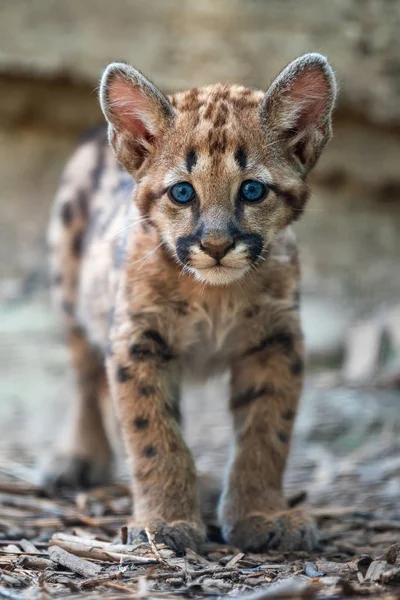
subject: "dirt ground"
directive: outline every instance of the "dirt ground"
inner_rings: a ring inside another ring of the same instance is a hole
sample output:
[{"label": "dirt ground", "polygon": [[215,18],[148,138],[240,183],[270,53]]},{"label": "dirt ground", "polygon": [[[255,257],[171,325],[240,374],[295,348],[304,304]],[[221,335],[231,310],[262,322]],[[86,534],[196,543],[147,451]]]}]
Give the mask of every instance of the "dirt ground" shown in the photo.
[{"label": "dirt ground", "polygon": [[[44,498],[37,487],[39,466],[50,455],[52,445],[62,430],[72,391],[72,379],[61,334],[44,292],[22,302],[2,302],[0,319],[0,359],[2,380],[0,402],[0,598],[97,597],[198,597],[245,594],[254,599],[273,596],[332,598],[352,596],[393,597],[400,596],[400,467],[400,416],[398,391],[344,386],[335,370],[310,372],[305,390],[286,479],[287,496],[293,504],[307,503],[321,530],[320,548],[314,553],[271,553],[264,555],[244,554],[221,543],[216,523],[203,557],[190,552],[181,557],[145,534],[132,546],[114,544],[115,536],[120,534],[131,509],[123,459],[117,469],[120,485],[56,498]],[[226,381],[214,382],[184,395],[186,435],[196,457],[199,469],[220,476],[226,464],[230,426],[224,400]]]}]

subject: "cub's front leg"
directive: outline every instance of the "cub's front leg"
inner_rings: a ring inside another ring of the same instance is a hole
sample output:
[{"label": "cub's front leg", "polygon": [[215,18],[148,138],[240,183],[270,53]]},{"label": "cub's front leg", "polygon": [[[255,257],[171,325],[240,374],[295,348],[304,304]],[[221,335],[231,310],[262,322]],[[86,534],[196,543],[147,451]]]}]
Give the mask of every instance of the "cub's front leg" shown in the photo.
[{"label": "cub's front leg", "polygon": [[252,551],[313,549],[317,543],[317,534],[313,522],[304,510],[289,509],[283,495],[283,477],[293,425],[303,380],[303,345],[300,327],[296,318],[280,326],[252,341],[247,340],[248,347],[242,355],[233,362],[232,371],[230,408],[232,412],[235,432],[235,449],[220,506],[220,515],[223,533],[227,541],[243,550]]},{"label": "cub's front leg", "polygon": [[176,550],[181,551],[188,547],[199,551],[205,535],[205,529],[201,521],[197,497],[196,478],[194,461],[181,435],[177,415],[177,403],[179,394],[179,344],[178,333],[182,328],[172,324],[170,315],[162,315],[159,310],[153,315],[147,311],[139,310],[137,319],[129,317],[132,311],[120,310],[115,315],[111,338],[111,346],[107,362],[108,375],[114,400],[120,421],[127,453],[131,464],[134,505],[134,515],[130,530],[131,538],[145,528],[154,533],[157,541],[165,542]]}]

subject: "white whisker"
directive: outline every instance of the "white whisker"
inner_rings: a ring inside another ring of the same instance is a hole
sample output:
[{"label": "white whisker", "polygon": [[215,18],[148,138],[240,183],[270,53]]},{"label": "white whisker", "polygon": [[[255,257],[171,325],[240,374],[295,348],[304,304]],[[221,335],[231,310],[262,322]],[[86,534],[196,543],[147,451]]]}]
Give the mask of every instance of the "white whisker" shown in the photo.
[{"label": "white whisker", "polygon": [[[163,242],[160,242],[156,247],[143,257],[134,262],[130,263],[130,265],[134,265],[135,264],[146,260],[153,254],[161,247]],[[140,269],[143,265],[143,264],[138,268]]]},{"label": "white whisker", "polygon": [[132,228],[138,224],[139,224],[148,220],[148,217],[141,217],[133,222],[114,233],[113,235],[108,238],[110,242],[111,241],[115,240],[116,238],[124,232]]}]

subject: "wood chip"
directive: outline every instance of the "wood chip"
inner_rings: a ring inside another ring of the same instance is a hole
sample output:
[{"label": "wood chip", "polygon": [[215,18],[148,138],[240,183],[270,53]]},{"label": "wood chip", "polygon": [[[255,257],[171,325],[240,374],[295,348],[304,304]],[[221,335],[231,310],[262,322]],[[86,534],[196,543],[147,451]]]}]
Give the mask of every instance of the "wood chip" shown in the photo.
[{"label": "wood chip", "polygon": [[26,539],[21,539],[19,542],[20,547],[24,550],[24,552],[35,554],[36,553],[40,553],[39,551],[34,544],[30,541]]},{"label": "wood chip", "polygon": [[383,572],[387,569],[387,562],[380,560],[376,560],[371,563],[365,576],[365,581],[380,582]]},{"label": "wood chip", "polygon": [[237,564],[245,555],[244,553],[240,552],[239,552],[231,558],[225,566],[227,568],[231,568]]},{"label": "wood chip", "polygon": [[90,562],[72,554],[57,546],[49,546],[49,555],[52,560],[57,563],[86,578],[98,575],[102,569],[100,565]]}]

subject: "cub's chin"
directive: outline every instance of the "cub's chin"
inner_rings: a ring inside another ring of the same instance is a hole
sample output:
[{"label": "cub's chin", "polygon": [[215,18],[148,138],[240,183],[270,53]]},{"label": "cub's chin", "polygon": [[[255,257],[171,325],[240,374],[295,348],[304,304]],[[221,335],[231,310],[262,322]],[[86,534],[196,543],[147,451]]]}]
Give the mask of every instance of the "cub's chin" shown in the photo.
[{"label": "cub's chin", "polygon": [[249,266],[239,267],[229,267],[221,265],[216,265],[212,267],[198,268],[190,268],[191,272],[193,273],[197,280],[207,283],[214,286],[221,286],[228,285],[242,278],[244,275],[250,268]]}]

